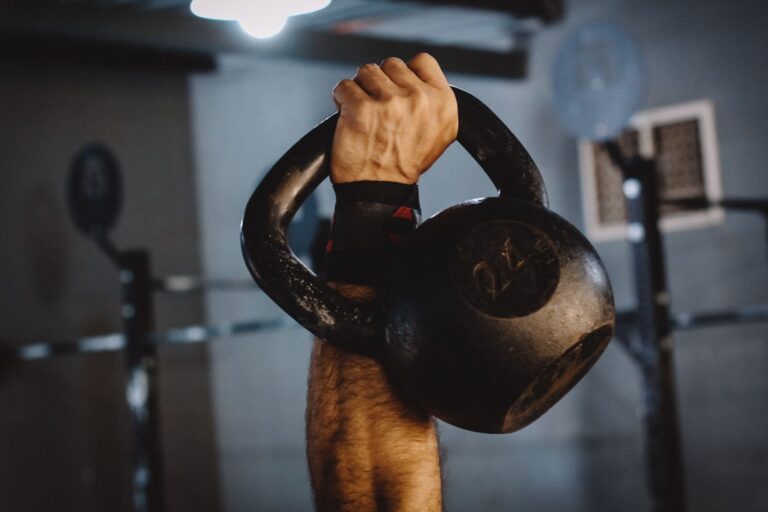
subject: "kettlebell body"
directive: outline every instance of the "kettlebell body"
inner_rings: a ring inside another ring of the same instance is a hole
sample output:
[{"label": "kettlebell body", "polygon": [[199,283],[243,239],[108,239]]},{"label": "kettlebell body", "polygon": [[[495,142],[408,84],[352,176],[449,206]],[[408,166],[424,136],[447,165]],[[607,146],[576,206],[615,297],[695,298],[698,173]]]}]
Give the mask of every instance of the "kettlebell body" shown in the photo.
[{"label": "kettlebell body", "polygon": [[472,95],[454,88],[459,114],[458,142],[471,154],[499,190],[499,197],[470,201],[442,211],[419,226],[394,261],[380,302],[362,305],[341,297],[300,262],[287,244],[287,226],[303,202],[329,174],[330,149],[338,115],[334,115],[313,129],[292,147],[265,176],[248,201],[241,228],[241,244],[246,265],[260,288],[307,330],[335,346],[379,359],[398,383],[434,415],[460,427],[481,432],[512,432],[534,421],[572,387],[595,362],[612,336],[615,312],[609,280],[596,252],[575,228],[546,208],[546,194],[540,173],[524,147],[497,116]]},{"label": "kettlebell body", "polygon": [[408,241],[393,264],[385,291],[385,364],[406,390],[434,415],[457,426],[474,431],[495,433],[517,431],[540,416],[576,383],[600,355],[612,337],[614,312],[609,279],[595,251],[578,231],[553,212],[528,201],[505,198],[486,198],[450,207],[424,222]]}]

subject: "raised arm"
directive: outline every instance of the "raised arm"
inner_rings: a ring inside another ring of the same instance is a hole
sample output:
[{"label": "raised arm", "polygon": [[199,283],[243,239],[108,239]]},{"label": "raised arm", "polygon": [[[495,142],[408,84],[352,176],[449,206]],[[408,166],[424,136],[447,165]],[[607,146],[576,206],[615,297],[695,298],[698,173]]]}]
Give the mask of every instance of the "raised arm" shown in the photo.
[{"label": "raised arm", "polygon": [[[398,59],[388,59],[379,66],[372,64],[361,66],[353,80],[341,80],[332,93],[340,112],[332,150],[331,177],[337,191],[337,210],[333,236],[335,265],[333,286],[346,297],[363,302],[375,299],[381,276],[390,254],[388,244],[401,235],[396,224],[409,216],[395,213],[419,208],[414,196],[417,181],[456,137],[458,122],[455,99],[437,62],[428,54],[419,54],[406,64]],[[314,344],[310,368],[307,414],[307,453],[316,506],[319,511],[441,511],[441,482],[437,434],[433,418],[400,390],[377,361],[342,351],[318,339]],[[392,232],[386,217],[398,217]]]}]

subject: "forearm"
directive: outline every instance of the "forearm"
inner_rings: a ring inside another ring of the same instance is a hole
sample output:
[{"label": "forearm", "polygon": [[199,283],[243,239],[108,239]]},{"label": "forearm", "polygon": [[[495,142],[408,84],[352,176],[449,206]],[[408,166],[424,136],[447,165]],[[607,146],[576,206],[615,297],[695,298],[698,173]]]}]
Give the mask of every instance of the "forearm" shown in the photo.
[{"label": "forearm", "polygon": [[[422,53],[405,63],[398,59],[386,59],[381,66],[363,65],[352,80],[342,80],[334,89],[333,97],[340,111],[334,136],[331,163],[331,177],[337,197],[326,275],[331,280],[358,285],[335,285],[338,292],[349,299],[362,302],[373,301],[396,245],[414,228],[418,218],[418,191],[412,186],[456,137],[458,120],[455,97],[435,59]],[[431,415],[403,393],[376,360],[339,350],[324,341],[314,341],[309,380],[307,419],[307,448],[311,479],[317,507],[321,511],[441,511],[440,461],[435,423]],[[385,186],[370,186],[370,182],[390,182]]]},{"label": "forearm", "polygon": [[[313,347],[309,380],[307,416],[307,450],[312,484],[318,511],[366,511],[371,510],[412,511],[439,511],[441,507],[441,487],[438,444],[435,423],[429,414],[402,394],[379,363],[372,359],[340,350],[317,339]],[[375,292],[369,287],[344,285],[337,287],[339,292],[353,300],[372,300]]]}]

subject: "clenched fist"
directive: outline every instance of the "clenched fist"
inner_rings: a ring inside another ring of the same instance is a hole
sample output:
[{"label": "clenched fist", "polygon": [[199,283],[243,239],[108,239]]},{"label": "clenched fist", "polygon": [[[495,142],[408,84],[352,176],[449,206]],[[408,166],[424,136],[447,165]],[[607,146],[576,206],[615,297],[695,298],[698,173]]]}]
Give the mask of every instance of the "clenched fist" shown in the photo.
[{"label": "clenched fist", "polygon": [[360,67],[353,79],[342,80],[334,87],[333,96],[340,113],[333,143],[331,163],[331,180],[336,184],[354,181],[391,181],[412,184],[433,164],[457,136],[458,120],[456,99],[437,61],[425,52],[412,58],[408,63],[396,58],[385,59],[381,65],[367,64]]}]

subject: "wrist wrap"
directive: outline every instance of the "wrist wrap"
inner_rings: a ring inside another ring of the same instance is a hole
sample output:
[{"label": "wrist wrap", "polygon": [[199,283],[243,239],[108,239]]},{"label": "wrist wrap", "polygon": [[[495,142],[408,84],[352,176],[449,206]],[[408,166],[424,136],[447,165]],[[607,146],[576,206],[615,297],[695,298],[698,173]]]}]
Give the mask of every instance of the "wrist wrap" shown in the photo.
[{"label": "wrist wrap", "polygon": [[336,203],[330,237],[326,250],[327,255],[325,277],[329,281],[374,286],[380,285],[385,276],[397,248],[409,234],[414,231],[420,216],[418,186],[392,182],[362,181],[334,185]]}]

